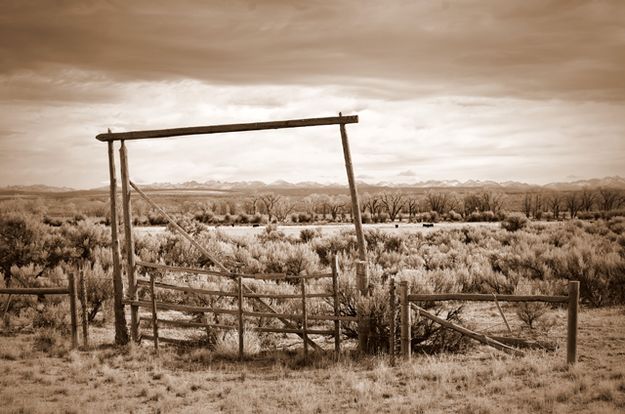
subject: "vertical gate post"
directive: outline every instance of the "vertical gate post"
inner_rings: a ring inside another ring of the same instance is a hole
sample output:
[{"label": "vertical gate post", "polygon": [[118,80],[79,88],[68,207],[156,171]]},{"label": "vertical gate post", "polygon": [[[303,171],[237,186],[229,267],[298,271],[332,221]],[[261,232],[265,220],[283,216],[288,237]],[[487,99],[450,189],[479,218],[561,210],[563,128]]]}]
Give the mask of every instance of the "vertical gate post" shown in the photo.
[{"label": "vertical gate post", "polygon": [[71,330],[72,342],[72,348],[75,349],[78,347],[78,332],[77,334],[78,326],[78,319],[76,299],[76,283],[74,273],[72,270],[68,275],[68,289],[70,305]]},{"label": "vertical gate post", "polygon": [[578,281],[570,281],[568,287],[568,295],[569,299],[568,306],[567,329],[567,364],[575,364],[577,361],[577,344],[578,322],[579,285],[581,283]]},{"label": "vertical gate post", "polygon": [[[339,307],[339,295],[338,272],[338,257],[334,255],[331,262],[332,272],[333,296],[334,316],[338,317],[340,312]],[[334,331],[335,353],[335,357],[337,361],[340,359],[341,345],[341,321],[337,319],[334,322]]]},{"label": "vertical gate post", "polygon": [[155,277],[154,273],[150,273],[150,293],[151,299],[153,334],[154,346],[156,355],[160,354],[159,353],[159,340],[158,321],[156,301],[155,294]]},{"label": "vertical gate post", "polygon": [[238,308],[238,319],[239,353],[239,360],[242,361],[244,357],[244,331],[243,308],[243,289],[242,278],[240,275],[237,279]]},{"label": "vertical gate post", "polygon": [[389,305],[390,305],[389,334],[389,346],[390,360],[391,366],[395,366],[395,320],[396,314],[395,281],[393,277],[390,280]]},{"label": "vertical gate post", "polygon": [[110,203],[112,251],[113,267],[114,310],[115,328],[115,343],[118,345],[124,345],[128,343],[128,333],[125,316],[125,311],[123,301],[123,287],[121,271],[121,261],[118,232],[117,197],[117,183],[115,163],[114,142],[108,141],[108,156],[110,187]]},{"label": "vertical gate post", "polygon": [[411,354],[410,337],[411,339],[410,324],[411,326],[409,304],[407,296],[408,296],[408,286],[407,281],[400,281],[400,296],[401,318],[401,350],[402,356],[410,360]]},{"label": "vertical gate post", "polygon": [[82,323],[83,345],[87,349],[89,346],[88,318],[87,309],[87,302],[86,287],[84,273],[84,269],[85,268],[81,267],[79,275],[79,289],[80,295]]},{"label": "vertical gate post", "polygon": [[308,321],[306,298],[306,285],[305,278],[301,278],[300,280],[302,303],[302,328],[304,347],[304,361],[307,362],[308,360],[308,333],[307,335],[308,327]]},{"label": "vertical gate post", "polygon": [[[352,206],[352,216],[355,227],[358,247],[358,260],[356,264],[357,282],[357,286],[361,295],[368,295],[368,279],[366,249],[366,244],[363,233],[362,222],[359,199],[357,189],[352,162],[350,148],[347,134],[345,124],[341,122],[340,129],[343,151],[351,198]],[[366,350],[369,333],[369,325],[368,320],[361,314],[358,324],[359,340],[359,348],[362,352]],[[343,113],[339,113],[340,118]]]},{"label": "vertical gate post", "polygon": [[[135,266],[134,243],[132,225],[132,216],[129,178],[127,150],[124,142],[122,139],[120,150],[120,161],[121,167],[122,189],[123,212],[124,220],[124,229],[126,245],[128,288],[128,296],[131,301],[137,301],[135,270]],[[132,340],[136,342],[139,340],[138,329],[138,305],[131,304],[131,334]]]}]

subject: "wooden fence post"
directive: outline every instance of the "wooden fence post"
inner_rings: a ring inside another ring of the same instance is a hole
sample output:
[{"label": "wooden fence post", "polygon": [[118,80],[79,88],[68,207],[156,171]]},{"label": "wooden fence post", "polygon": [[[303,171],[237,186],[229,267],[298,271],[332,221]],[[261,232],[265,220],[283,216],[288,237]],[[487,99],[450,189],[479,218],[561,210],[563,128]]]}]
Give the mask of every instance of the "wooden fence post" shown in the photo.
[{"label": "wooden fence post", "polygon": [[[124,222],[124,229],[126,245],[127,261],[128,291],[128,296],[131,301],[137,301],[135,270],[135,261],[133,232],[131,202],[127,150],[124,141],[121,141],[120,154],[121,173],[122,183],[122,195]],[[138,306],[131,304],[131,336],[134,342],[139,341],[138,326],[139,321],[138,316]]]},{"label": "wooden fence post", "polygon": [[304,278],[301,278],[300,281],[302,301],[302,328],[303,332],[304,352],[304,359],[306,363],[308,360],[308,337],[307,333],[308,329],[307,313],[306,300],[306,283]]},{"label": "wooden fence post", "polygon": [[88,319],[86,288],[84,273],[84,268],[81,268],[79,276],[79,287],[80,297],[82,316],[82,323],[83,345],[86,349],[89,347]]},{"label": "wooden fence post", "polygon": [[244,357],[244,331],[243,308],[243,291],[242,278],[240,275],[237,279],[238,307],[238,325],[239,347],[239,360],[242,361]]},{"label": "wooden fence post", "polygon": [[115,161],[114,146],[114,142],[108,142],[108,156],[110,187],[110,213],[112,249],[113,275],[114,303],[115,335],[115,342],[118,346],[127,344],[129,340],[123,301],[123,287],[121,269],[121,259],[119,241],[117,203],[117,183]]},{"label": "wooden fence post", "polygon": [[[334,255],[331,262],[332,272],[333,294],[334,317],[338,317],[340,312],[339,294],[338,271],[338,257]],[[334,324],[335,355],[337,362],[340,358],[341,348],[341,321],[335,319]]]},{"label": "wooden fence post", "polygon": [[154,346],[156,355],[160,354],[159,353],[159,342],[158,321],[157,308],[156,304],[155,291],[155,277],[154,273],[150,273],[150,290],[151,300],[152,316],[153,334]]},{"label": "wooden fence post", "polygon": [[395,366],[395,321],[396,313],[395,282],[394,278],[390,278],[390,283],[389,301],[390,308],[389,331],[389,346],[390,360],[391,366]]},{"label": "wooden fence post", "polygon": [[76,290],[75,277],[73,272],[68,273],[68,286],[70,305],[71,326],[72,344],[72,348],[75,349],[78,347],[78,335],[77,330],[78,320],[76,298]]},{"label": "wooden fence post", "polygon": [[[363,232],[359,198],[354,173],[349,142],[346,130],[345,124],[341,122],[340,129],[341,139],[348,182],[350,190],[350,194],[352,206],[352,215],[356,233],[358,252],[358,260],[356,263],[356,281],[360,294],[364,296],[368,296],[368,276],[366,250],[366,243]],[[367,347],[370,327],[369,320],[364,318],[362,315],[358,323],[359,347],[360,351],[365,352]],[[339,117],[342,117],[342,113],[339,113]]]},{"label": "wooden fence post", "polygon": [[570,281],[568,287],[568,295],[569,299],[568,306],[567,331],[567,364],[575,364],[577,361],[577,344],[578,322],[578,313],[579,293],[580,281]]},{"label": "wooden fence post", "polygon": [[400,296],[401,318],[401,350],[402,356],[410,360],[411,356],[411,332],[410,309],[408,299],[408,285],[407,281],[400,281]]}]

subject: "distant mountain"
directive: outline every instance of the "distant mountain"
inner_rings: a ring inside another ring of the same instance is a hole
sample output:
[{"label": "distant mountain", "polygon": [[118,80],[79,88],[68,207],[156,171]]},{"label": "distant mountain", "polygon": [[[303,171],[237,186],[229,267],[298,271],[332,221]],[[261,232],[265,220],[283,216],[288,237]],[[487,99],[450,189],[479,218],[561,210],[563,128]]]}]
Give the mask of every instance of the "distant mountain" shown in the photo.
[{"label": "distant mountain", "polygon": [[35,185],[14,185],[10,186],[0,187],[0,191],[13,192],[63,192],[76,191],[75,189],[68,187],[61,187],[42,185],[37,184]]},{"label": "distant mountain", "polygon": [[[586,187],[593,188],[602,187],[625,188],[625,178],[617,176],[598,178],[568,182],[557,182],[544,185],[527,184],[522,182],[510,181],[499,182],[488,180],[468,180],[463,182],[458,180],[436,180],[396,183],[385,181],[374,183],[361,180],[356,181],[360,190],[371,191],[378,191],[388,188],[400,188],[404,189],[415,188],[423,189],[432,188],[446,188],[453,189],[482,188],[512,191],[523,191],[545,189],[549,190],[570,191],[576,190]],[[140,184],[142,188],[149,190],[179,190],[230,191],[241,191],[245,192],[256,191],[316,189],[320,190],[341,189],[347,188],[347,183],[321,183],[308,181],[293,183],[283,180],[277,180],[270,183],[259,181],[240,181],[230,182],[215,180],[209,180],[204,182],[190,181],[179,183],[162,183]],[[4,192],[26,192],[30,193],[45,192],[53,193],[79,191],[71,188],[40,185],[19,186],[15,185],[0,188]],[[108,191],[108,185],[91,190]]]}]

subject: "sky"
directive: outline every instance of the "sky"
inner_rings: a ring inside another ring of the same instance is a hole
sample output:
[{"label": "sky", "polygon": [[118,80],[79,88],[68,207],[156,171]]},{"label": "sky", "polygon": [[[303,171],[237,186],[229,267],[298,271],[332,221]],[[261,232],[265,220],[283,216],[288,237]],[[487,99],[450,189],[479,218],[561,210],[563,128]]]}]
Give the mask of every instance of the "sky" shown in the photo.
[{"label": "sky", "polygon": [[[367,182],[407,183],[430,180],[509,180],[540,184],[625,174],[625,1],[536,0],[309,1],[53,1],[0,1],[0,186],[39,184],[90,189],[108,184],[107,145],[94,139],[98,133],[192,126],[358,114],[360,123],[347,125],[356,177]],[[338,127],[332,126],[172,138],[128,142],[131,178],[137,183],[200,181],[310,181],[347,183]]]}]

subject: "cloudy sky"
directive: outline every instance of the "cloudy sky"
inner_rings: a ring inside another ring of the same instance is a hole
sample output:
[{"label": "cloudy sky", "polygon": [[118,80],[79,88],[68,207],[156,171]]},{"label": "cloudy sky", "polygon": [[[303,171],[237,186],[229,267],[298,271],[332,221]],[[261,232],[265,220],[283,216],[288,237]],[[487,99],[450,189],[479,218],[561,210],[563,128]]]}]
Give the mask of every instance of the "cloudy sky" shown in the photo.
[{"label": "cloudy sky", "polygon": [[[189,126],[328,116],[358,113],[361,123],[347,126],[357,176],[367,181],[408,182],[435,179],[518,181],[541,183],[625,174],[625,1],[531,0],[309,1],[49,1],[5,0],[0,3],[0,185],[43,184],[81,188],[99,187],[107,182],[106,145],[95,140],[97,133]],[[338,126],[199,136],[128,143],[132,178],[138,182],[166,182],[236,180],[346,182]]]}]

